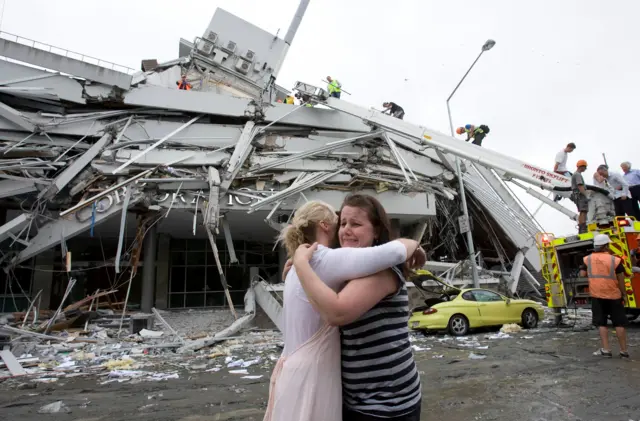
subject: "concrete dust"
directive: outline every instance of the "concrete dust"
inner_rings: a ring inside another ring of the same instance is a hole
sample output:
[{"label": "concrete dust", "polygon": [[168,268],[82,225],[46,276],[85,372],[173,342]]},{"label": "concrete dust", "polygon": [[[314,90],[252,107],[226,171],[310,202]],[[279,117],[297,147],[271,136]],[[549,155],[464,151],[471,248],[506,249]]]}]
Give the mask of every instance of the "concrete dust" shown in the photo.
[{"label": "concrete dust", "polygon": [[[412,334],[412,344],[422,381],[423,392],[422,419],[452,421],[517,419],[521,421],[559,420],[576,421],[627,420],[640,418],[640,400],[636,398],[640,385],[640,323],[629,328],[630,361],[595,357],[591,354],[599,346],[597,331],[577,322],[573,328],[546,327],[514,333],[500,339],[491,339],[492,335],[480,333],[462,338],[439,335]],[[100,384],[108,379],[102,374],[59,379],[57,383],[32,383],[25,379],[10,379],[0,384],[0,411],[6,418],[24,421],[40,421],[39,408],[61,400],[73,413],[54,415],[57,420],[107,420],[112,421],[136,419],[161,421],[262,420],[268,397],[269,378],[281,349],[275,344],[261,341],[262,332],[250,332],[239,339],[225,344],[225,352],[209,350],[193,355],[165,354],[152,357],[155,372],[177,371],[179,378],[133,384],[133,380]],[[612,336],[615,356],[618,347]],[[22,388],[28,382],[36,387]],[[477,360],[469,355],[486,357]],[[146,358],[139,361],[146,364]]]}]

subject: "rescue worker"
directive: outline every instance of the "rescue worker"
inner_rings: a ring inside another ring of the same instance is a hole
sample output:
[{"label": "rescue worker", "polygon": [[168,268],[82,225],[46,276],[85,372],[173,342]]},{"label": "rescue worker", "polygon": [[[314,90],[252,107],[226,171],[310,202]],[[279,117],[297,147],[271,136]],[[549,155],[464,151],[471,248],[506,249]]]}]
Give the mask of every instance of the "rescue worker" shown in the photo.
[{"label": "rescue worker", "polygon": [[597,168],[597,174],[606,180],[612,191],[614,198],[615,215],[618,216],[633,215],[632,208],[632,202],[630,198],[629,186],[625,179],[619,174],[615,173],[610,173],[608,170],[608,166],[603,164]]},{"label": "rescue worker", "polygon": [[181,80],[176,82],[177,85],[179,90],[191,90],[192,88],[191,84],[186,81],[186,75],[182,75]]},{"label": "rescue worker", "polygon": [[327,77],[327,81],[329,82],[327,86],[327,89],[330,95],[330,97],[334,97],[339,99],[341,95],[341,85],[338,80],[332,79],[332,77],[328,76]]},{"label": "rescue worker", "polygon": [[[554,168],[554,172],[563,175],[567,177],[571,177],[572,173],[568,171],[567,166],[568,154],[572,152],[576,149],[575,143],[571,142],[564,148],[556,154]],[[554,199],[555,203],[561,200],[562,196],[557,195]]]},{"label": "rescue worker", "polygon": [[402,107],[393,102],[385,102],[384,101],[383,106],[385,109],[382,114],[387,113],[392,116],[398,118],[402,120],[404,116],[405,113]]},{"label": "rescue worker", "polygon": [[473,140],[472,144],[476,145],[481,146],[483,140],[490,131],[489,127],[483,124],[477,127],[470,124],[468,124],[463,127],[459,127],[456,132],[459,134],[467,133],[467,138],[465,141]]},{"label": "rescue worker", "polygon": [[289,95],[290,96],[286,96],[285,101],[286,104],[294,104],[294,97]]},{"label": "rescue worker", "polygon": [[577,168],[575,173],[571,177],[571,188],[572,190],[571,199],[576,205],[579,213],[578,220],[578,232],[579,234],[588,232],[586,223],[589,204],[589,199],[582,174],[587,168],[587,162],[584,160],[579,160],[576,164]]},{"label": "rescue worker", "polygon": [[629,186],[629,190],[631,198],[631,204],[630,208],[633,216],[635,217],[637,221],[640,221],[640,207],[638,203],[640,200],[640,170],[634,169],[631,168],[631,163],[627,161],[622,163],[621,166],[624,175],[623,176],[625,180]]},{"label": "rescue worker", "polygon": [[626,295],[625,289],[624,268],[621,259],[611,254],[609,246],[610,238],[605,234],[599,234],[594,237],[594,252],[583,258],[583,263],[580,267],[580,276],[587,276],[589,281],[589,293],[591,297],[593,324],[598,327],[602,345],[597,355],[608,357],[612,357],[608,336],[607,319],[610,318],[615,329],[620,348],[619,354],[621,358],[630,358],[627,349],[627,340],[625,327],[627,323],[627,319],[623,299]]}]

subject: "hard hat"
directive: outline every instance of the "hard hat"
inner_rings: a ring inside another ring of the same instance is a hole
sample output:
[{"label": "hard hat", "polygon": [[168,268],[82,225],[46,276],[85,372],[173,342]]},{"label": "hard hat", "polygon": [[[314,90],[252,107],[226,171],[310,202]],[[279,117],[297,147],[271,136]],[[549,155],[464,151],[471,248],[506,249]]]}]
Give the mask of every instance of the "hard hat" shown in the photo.
[{"label": "hard hat", "polygon": [[584,160],[578,160],[576,164],[576,167],[587,166],[587,162]]},{"label": "hard hat", "polygon": [[456,133],[460,135],[464,133],[465,131],[466,130],[462,127],[458,127],[456,130]]},{"label": "hard hat", "polygon": [[599,234],[594,237],[594,246],[599,247],[610,243],[610,239],[608,235],[604,234]]},{"label": "hard hat", "polygon": [[474,126],[470,124],[466,124],[465,127],[465,129],[469,130],[474,127]]}]

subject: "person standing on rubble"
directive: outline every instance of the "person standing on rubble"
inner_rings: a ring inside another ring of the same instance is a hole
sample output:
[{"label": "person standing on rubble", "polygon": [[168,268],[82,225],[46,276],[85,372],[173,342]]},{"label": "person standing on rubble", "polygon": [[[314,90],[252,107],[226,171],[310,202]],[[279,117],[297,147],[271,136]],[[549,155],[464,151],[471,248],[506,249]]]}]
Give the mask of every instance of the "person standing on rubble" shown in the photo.
[{"label": "person standing on rubble", "polygon": [[[554,166],[554,172],[570,178],[572,174],[567,167],[568,154],[572,152],[576,149],[575,143],[571,142],[564,148],[556,154]],[[555,203],[559,201],[564,197],[557,195],[554,199]]]},{"label": "person standing on rubble", "polygon": [[597,174],[604,179],[605,179],[610,188],[613,192],[614,199],[615,215],[618,216],[633,215],[631,196],[628,183],[626,181],[620,174],[609,172],[608,166],[603,164],[597,168]]},{"label": "person standing on rubble", "polygon": [[332,97],[340,99],[341,93],[341,85],[338,80],[332,79],[332,77],[331,76],[327,76],[328,86],[327,84],[327,89],[329,93],[330,97]]},{"label": "person standing on rubble", "polygon": [[[376,420],[419,421],[421,417],[421,386],[410,343],[408,326],[409,303],[405,277],[406,268],[396,266],[369,277],[350,281],[339,293],[324,283],[320,273],[316,273],[310,263],[318,244],[302,244],[294,254],[294,267],[310,302],[329,324],[341,327],[343,411],[342,418],[346,421],[371,421]],[[359,248],[388,243],[393,237],[390,222],[383,207],[375,198],[365,195],[356,194],[346,197],[340,211],[340,225],[337,237],[342,248]]]},{"label": "person standing on rubble", "polygon": [[609,317],[615,329],[620,348],[619,354],[621,358],[630,358],[627,349],[627,339],[625,327],[628,323],[622,298],[626,295],[624,268],[621,259],[611,254],[609,247],[610,239],[606,234],[599,234],[594,237],[594,252],[583,259],[583,263],[580,267],[580,276],[589,278],[589,293],[591,297],[593,324],[598,327],[602,344],[602,348],[595,354],[607,357],[613,357],[609,343],[607,323]]},{"label": "person standing on rubble", "polygon": [[182,75],[181,78],[181,80],[176,82],[176,86],[177,85],[179,90],[190,90],[192,89],[192,85],[186,81],[186,75]]},{"label": "person standing on rubble", "polygon": [[386,109],[383,112],[383,114],[387,113],[392,116],[398,118],[402,120],[405,114],[405,113],[402,107],[393,102],[384,102],[382,106]]},{"label": "person standing on rubble", "polygon": [[587,162],[584,160],[579,160],[576,165],[578,170],[571,176],[571,188],[572,190],[571,199],[576,205],[579,213],[578,218],[578,233],[580,234],[588,232],[586,221],[589,208],[589,198],[582,173],[587,170]]},{"label": "person standing on rubble", "polygon": [[629,190],[631,198],[631,203],[630,208],[632,213],[631,215],[635,217],[637,221],[640,221],[640,207],[638,202],[640,201],[640,170],[634,169],[631,168],[631,163],[627,161],[621,164],[621,168],[623,172],[625,181],[629,184]]},{"label": "person standing on rubble", "polygon": [[[269,399],[264,421],[299,421],[322,420],[340,421],[342,417],[342,394],[340,374],[340,337],[338,328],[326,322],[314,308],[301,286],[296,270],[290,270],[290,260],[284,270],[285,285],[283,313],[284,350],[274,369],[270,382]],[[320,245],[310,262],[332,291],[339,291],[346,281],[372,275],[378,272],[402,263],[409,257],[415,258],[415,264],[422,266],[427,257],[415,241],[403,239],[392,241],[376,247],[328,249],[336,234],[338,218],[334,208],[322,202],[310,201],[296,211],[291,224],[284,228],[279,237],[284,243],[289,256],[293,256],[297,248],[304,243],[318,242]]]}]

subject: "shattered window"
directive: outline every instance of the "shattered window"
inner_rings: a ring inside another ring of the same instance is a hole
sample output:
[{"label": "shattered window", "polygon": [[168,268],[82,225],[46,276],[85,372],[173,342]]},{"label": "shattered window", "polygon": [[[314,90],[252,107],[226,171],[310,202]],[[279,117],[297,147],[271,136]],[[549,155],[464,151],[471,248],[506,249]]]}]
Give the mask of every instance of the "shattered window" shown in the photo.
[{"label": "shattered window", "polygon": [[[222,285],[214,254],[208,240],[196,239],[171,239],[170,248],[169,308],[198,307],[224,307],[229,306]],[[245,294],[250,282],[249,267],[258,267],[260,274],[268,279],[274,274],[278,274],[278,253],[273,251],[273,244],[250,241],[234,241],[233,245],[237,262],[231,263],[231,255],[225,240],[217,239],[216,245],[221,266],[229,287],[229,292],[234,304],[243,303]]]}]

